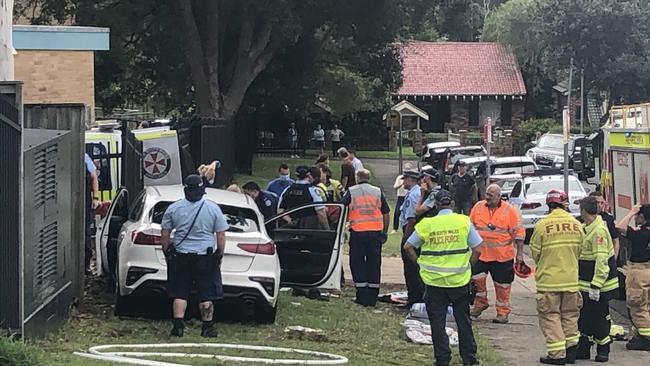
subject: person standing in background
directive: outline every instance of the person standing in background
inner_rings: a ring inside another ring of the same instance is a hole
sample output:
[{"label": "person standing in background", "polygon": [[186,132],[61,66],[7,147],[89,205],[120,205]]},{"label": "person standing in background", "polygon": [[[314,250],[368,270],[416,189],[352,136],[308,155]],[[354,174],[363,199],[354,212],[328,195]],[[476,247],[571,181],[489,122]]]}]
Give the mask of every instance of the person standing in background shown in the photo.
[{"label": "person standing in background", "polygon": [[324,150],[325,142],[325,132],[322,128],[321,124],[318,124],[316,128],[313,132],[313,138],[315,142],[316,146],[316,147],[319,151],[320,154],[323,154]]},{"label": "person standing in background", "polygon": [[[396,190],[397,197],[397,201],[395,207],[395,211],[393,217],[393,224],[391,234],[396,233],[399,227],[399,219],[401,211],[400,208],[404,201],[404,196],[406,195],[406,191],[403,186],[403,174],[401,174],[396,177],[393,188]],[[403,171],[414,171],[413,164],[409,162],[405,162],[403,166]]]},{"label": "person standing in background", "polygon": [[86,187],[86,201],[85,215],[86,213],[85,228],[84,257],[85,261],[85,273],[90,275],[91,271],[90,266],[92,257],[93,241],[92,242],[93,228],[93,223],[95,216],[95,210],[100,206],[99,188],[99,184],[96,167],[93,161],[89,155],[85,153]]},{"label": "person standing in background", "polygon": [[341,141],[345,134],[342,130],[339,129],[337,124],[335,124],[333,128],[330,131],[330,137],[332,145],[332,156],[336,155],[338,150],[341,146]]},{"label": "person standing in background", "polygon": [[290,152],[291,150],[291,158],[300,158],[297,154],[298,148],[298,132],[296,128],[296,124],[292,122],[288,131],[287,137],[288,137]]},{"label": "person standing in background", "polygon": [[[345,190],[347,190],[352,186],[356,185],[356,178],[355,171],[354,167],[351,162],[351,158],[346,149],[344,152],[338,153],[342,163],[341,168],[341,183]],[[341,151],[341,149],[338,150]]]},{"label": "person standing in background", "polygon": [[455,207],[455,212],[469,216],[471,208],[477,201],[477,187],[474,178],[467,174],[467,166],[466,162],[462,160],[458,162],[458,172],[451,177],[451,191],[454,197]]}]

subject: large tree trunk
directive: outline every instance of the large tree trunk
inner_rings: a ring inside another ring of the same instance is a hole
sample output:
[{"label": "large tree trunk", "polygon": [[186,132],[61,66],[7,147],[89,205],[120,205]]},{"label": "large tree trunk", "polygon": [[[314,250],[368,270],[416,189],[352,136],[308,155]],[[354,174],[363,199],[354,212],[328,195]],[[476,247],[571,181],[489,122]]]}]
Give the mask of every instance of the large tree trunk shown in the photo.
[{"label": "large tree trunk", "polygon": [[14,80],[14,63],[12,35],[13,4],[14,0],[0,0],[0,81],[7,81]]}]

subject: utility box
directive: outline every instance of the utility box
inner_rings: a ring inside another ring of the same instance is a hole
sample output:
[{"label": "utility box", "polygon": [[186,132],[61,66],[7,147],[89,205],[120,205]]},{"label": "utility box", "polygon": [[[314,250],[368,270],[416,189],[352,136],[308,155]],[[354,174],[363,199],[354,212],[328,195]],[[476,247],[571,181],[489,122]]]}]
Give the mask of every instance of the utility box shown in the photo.
[{"label": "utility box", "polygon": [[73,241],[74,237],[83,237],[84,222],[73,222],[75,208],[73,202],[74,192],[83,191],[83,181],[73,180],[73,164],[81,164],[79,157],[73,156],[74,137],[72,131],[36,129],[23,129],[23,164],[24,168],[23,203],[23,251],[22,286],[22,318],[23,336],[29,338],[42,335],[60,325],[68,316],[70,307],[75,301],[75,288],[82,279],[77,274],[77,268],[83,261],[83,243]]}]

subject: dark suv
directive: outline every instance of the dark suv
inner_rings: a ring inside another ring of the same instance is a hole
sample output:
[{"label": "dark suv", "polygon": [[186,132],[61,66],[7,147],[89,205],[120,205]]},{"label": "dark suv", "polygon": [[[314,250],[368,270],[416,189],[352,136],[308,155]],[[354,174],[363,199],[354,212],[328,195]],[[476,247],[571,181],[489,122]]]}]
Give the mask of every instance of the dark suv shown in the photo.
[{"label": "dark suv", "polygon": [[[527,151],[526,155],[535,161],[539,167],[556,168],[564,168],[564,138],[562,134],[558,134],[546,133],[535,144],[535,146]],[[593,147],[588,137],[580,134],[572,135],[568,145],[569,155],[568,167],[578,175],[580,180],[584,180],[595,176],[594,154]]]}]

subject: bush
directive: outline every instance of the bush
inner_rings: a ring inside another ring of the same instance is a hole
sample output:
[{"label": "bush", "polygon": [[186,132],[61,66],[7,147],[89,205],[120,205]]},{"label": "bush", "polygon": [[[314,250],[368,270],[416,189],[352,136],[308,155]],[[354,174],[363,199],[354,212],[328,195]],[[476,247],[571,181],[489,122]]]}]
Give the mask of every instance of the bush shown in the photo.
[{"label": "bush", "polygon": [[516,131],[514,131],[513,142],[513,154],[518,155],[524,155],[530,143],[533,139],[538,131],[542,133],[552,132],[555,128],[559,128],[560,132],[562,131],[562,125],[553,119],[529,119],[521,123]]},{"label": "bush", "polygon": [[0,365],[5,366],[40,366],[41,363],[37,355],[37,352],[21,342],[13,341],[7,338],[0,336]]}]

